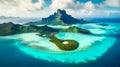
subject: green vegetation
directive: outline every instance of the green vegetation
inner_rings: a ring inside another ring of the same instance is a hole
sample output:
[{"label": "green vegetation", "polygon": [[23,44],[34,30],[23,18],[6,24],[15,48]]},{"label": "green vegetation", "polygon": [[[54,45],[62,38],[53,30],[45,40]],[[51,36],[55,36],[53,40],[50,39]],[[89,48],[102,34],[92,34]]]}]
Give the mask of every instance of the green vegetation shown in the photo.
[{"label": "green vegetation", "polygon": [[5,24],[0,24],[0,35],[2,36],[12,34],[12,30],[11,29],[12,23],[3,23]]},{"label": "green vegetation", "polygon": [[26,26],[18,24],[14,24],[11,22],[7,23],[0,24],[0,36],[13,35],[14,34],[25,33],[32,32],[36,32],[40,33],[41,37],[43,35],[53,35],[57,33],[64,32],[69,32],[78,33],[91,34],[91,32],[87,30],[83,29],[73,26],[70,27],[65,29],[55,29],[48,26],[47,25],[43,26],[36,26],[34,25]]},{"label": "green vegetation", "polygon": [[67,28],[61,31],[64,32],[68,32],[79,33],[90,34],[92,33],[88,30],[76,27],[77,26],[72,26],[68,28]]},{"label": "green vegetation", "polygon": [[6,23],[0,24],[0,36],[13,35],[14,34],[25,33],[32,32],[36,32],[44,34],[49,34],[53,32],[54,34],[54,32],[58,32],[58,30],[56,29],[50,28],[52,27],[44,26],[39,26],[41,27],[33,25],[28,26],[24,26],[19,24],[14,24],[11,22],[8,23]]},{"label": "green vegetation", "polygon": [[[61,40],[57,38],[54,36],[50,36],[48,37],[52,40],[49,40],[57,45],[56,46],[60,48],[62,50],[67,50],[65,51],[73,50],[77,49],[79,45],[79,43],[77,41],[73,40]],[[64,43],[64,42],[69,42],[65,44]]]},{"label": "green vegetation", "polygon": [[110,26],[108,24],[104,23],[100,23],[97,25],[108,26]]}]

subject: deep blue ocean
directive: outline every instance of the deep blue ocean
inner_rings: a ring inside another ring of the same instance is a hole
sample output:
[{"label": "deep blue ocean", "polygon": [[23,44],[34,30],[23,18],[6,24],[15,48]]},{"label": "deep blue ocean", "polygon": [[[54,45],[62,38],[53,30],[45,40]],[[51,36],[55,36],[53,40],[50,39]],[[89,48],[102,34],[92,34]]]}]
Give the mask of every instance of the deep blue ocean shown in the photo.
[{"label": "deep blue ocean", "polygon": [[33,58],[33,57],[29,55],[24,53],[25,52],[20,51],[18,47],[17,49],[17,47],[13,45],[14,41],[15,40],[8,40],[10,39],[6,40],[7,39],[3,40],[5,39],[0,40],[0,67],[120,67],[120,36],[118,36],[116,43],[101,57],[94,61],[90,61],[87,63],[71,64],[62,63],[58,62],[52,62],[44,61],[39,59]]}]

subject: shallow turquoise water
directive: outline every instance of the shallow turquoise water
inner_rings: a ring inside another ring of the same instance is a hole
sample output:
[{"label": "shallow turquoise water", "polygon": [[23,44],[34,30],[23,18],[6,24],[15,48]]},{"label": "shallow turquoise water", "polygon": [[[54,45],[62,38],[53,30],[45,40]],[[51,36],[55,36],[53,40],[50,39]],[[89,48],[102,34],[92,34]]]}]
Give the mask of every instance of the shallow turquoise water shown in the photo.
[{"label": "shallow turquoise water", "polygon": [[[45,60],[51,62],[56,62],[56,61],[64,63],[76,63],[74,64],[83,63],[87,63],[88,60],[91,61],[95,60],[103,55],[104,55],[105,52],[115,43],[116,39],[111,37],[103,37],[93,36],[80,34],[70,33],[60,33],[55,36],[57,37],[64,40],[64,39],[68,39],[75,40],[79,42],[79,46],[78,49],[77,49],[73,51],[62,51],[58,48],[57,49],[54,45],[53,47],[51,46],[54,50],[53,52],[52,49],[49,49],[49,47],[46,47],[48,42],[44,41],[49,39],[46,38],[41,40],[46,42],[47,43],[38,42],[40,41],[39,38],[42,38],[36,35],[36,33],[26,33],[24,34],[19,34],[21,35],[17,34],[19,35],[4,37],[7,39],[14,39],[17,41],[13,44],[16,46],[23,52],[35,58]],[[26,44],[36,44],[37,42],[37,45],[41,45],[41,46],[45,45],[44,47],[48,48],[49,50],[45,51],[41,49],[41,50],[34,49],[25,45]],[[26,37],[30,36],[31,36],[31,39],[26,38]],[[48,44],[51,45],[53,44]],[[59,49],[60,51],[58,51]]]},{"label": "shallow turquoise water", "polygon": [[[60,33],[56,35],[58,38],[63,39],[70,39],[75,40],[79,42],[79,48],[73,51],[65,52],[67,51],[62,51],[58,49],[54,46],[55,47],[49,47],[52,48],[46,51],[42,50],[38,50],[31,48],[27,46],[26,45],[26,44],[31,45],[33,44],[41,46],[48,45],[54,45],[52,42],[51,44],[47,41],[49,41],[49,38],[40,38],[35,35],[36,34],[24,33],[27,34],[23,36],[23,34],[5,37],[5,39],[3,36],[3,39],[0,39],[0,49],[1,61],[0,66],[2,67],[2,63],[7,66],[3,66],[6,67],[12,66],[19,67],[17,64],[22,66],[20,67],[32,66],[30,67],[35,67],[34,65],[42,66],[41,65],[43,64],[48,67],[51,66],[53,66],[57,64],[56,61],[59,61],[57,62],[61,63],[78,64],[85,63],[86,66],[83,67],[91,67],[89,66],[90,64],[88,63],[92,63],[91,66],[92,67],[105,67],[107,64],[107,67],[119,67],[118,64],[119,60],[119,56],[120,56],[118,52],[119,50],[119,41],[117,41],[117,46],[113,48],[114,45],[115,46],[114,42],[115,43],[117,39],[115,37],[107,36],[95,36],[87,35],[87,36],[82,34],[78,35],[80,34],[66,33]],[[116,27],[112,28],[114,29],[108,29],[104,31],[110,30],[114,30],[109,32],[113,32],[120,33],[115,31],[114,28],[118,30],[120,30]],[[61,67],[63,65],[65,67],[64,64],[60,64]],[[91,62],[97,63],[97,65],[96,65]],[[114,66],[108,66],[110,65],[116,65]],[[76,66],[71,66],[71,67],[76,67]],[[54,63],[49,63],[49,62],[53,62]],[[51,49],[55,49],[54,51]],[[102,60],[100,59],[98,58],[102,58]],[[13,65],[9,65],[10,64],[14,64]],[[82,66],[80,65],[78,66],[78,67]],[[118,37],[120,36],[115,35]],[[70,67],[71,65],[67,66]],[[110,59],[111,63],[109,61]],[[15,63],[17,65],[14,65]],[[113,35],[115,34],[110,34]],[[31,34],[31,39],[30,37]],[[41,40],[42,42],[39,41]],[[101,28],[100,30],[102,30]],[[29,40],[28,38],[29,36]],[[19,59],[19,63],[18,61]],[[5,64],[9,64],[7,65]],[[47,44],[48,43],[50,44]],[[117,51],[114,51],[115,50]],[[30,63],[27,63],[28,62]],[[51,64],[53,65],[50,65]],[[59,67],[59,64],[58,65]]]}]

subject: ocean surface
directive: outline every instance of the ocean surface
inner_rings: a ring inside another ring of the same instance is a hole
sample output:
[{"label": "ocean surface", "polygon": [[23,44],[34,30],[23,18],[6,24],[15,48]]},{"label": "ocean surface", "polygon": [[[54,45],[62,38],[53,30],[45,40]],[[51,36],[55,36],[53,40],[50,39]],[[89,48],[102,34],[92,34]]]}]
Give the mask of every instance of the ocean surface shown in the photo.
[{"label": "ocean surface", "polygon": [[[62,61],[62,63],[58,61],[47,61],[46,58],[45,60],[46,56],[42,56],[41,58],[41,56],[36,58],[34,52],[30,54],[25,52],[26,51],[28,50],[21,51],[21,47],[15,45],[16,43],[21,45],[22,44],[20,41],[13,39],[9,39],[9,37],[7,38],[1,39],[0,37],[0,67],[120,67],[120,51],[119,53],[120,49],[120,23],[112,22],[113,23],[109,22],[111,23],[107,22],[103,22],[106,23],[107,23],[111,25],[112,27],[113,28],[109,27],[107,29],[103,27],[99,27],[94,25],[93,26],[90,23],[90,25],[86,25],[82,26],[82,28],[84,28],[90,30],[94,33],[97,35],[95,36],[111,37],[115,39],[116,39],[114,44],[113,44],[110,43],[114,40],[110,39],[107,43],[108,44],[103,44],[103,46],[104,47],[100,47],[99,49],[101,48],[101,52],[105,47],[104,45],[109,45],[111,44],[111,47],[106,50],[108,51],[106,51],[102,54],[100,54],[102,56],[96,56],[96,57],[93,61],[92,59],[90,60],[85,60],[88,62],[82,63],[84,62],[80,62],[76,64],[77,63],[68,63],[64,62],[64,64]],[[70,36],[74,35],[69,33],[67,34],[62,33],[57,35],[55,35],[62,39],[68,39],[66,38],[65,37],[76,39]],[[81,60],[80,57],[81,57],[79,52],[78,55],[79,56],[75,56],[79,58],[76,60]],[[98,54],[96,53],[90,53],[91,57],[94,54]],[[76,57],[73,57],[70,54],[71,58],[74,58]],[[81,27],[81,25],[75,25],[79,27],[79,26]],[[57,58],[56,55],[55,57]],[[92,26],[91,28],[90,26],[91,26]],[[77,36],[76,34],[75,36]],[[97,52],[99,53],[99,51]],[[48,55],[47,53],[46,55]],[[94,28],[96,29],[93,29]],[[100,31],[102,32],[99,32]],[[62,55],[61,56],[62,58]],[[89,58],[89,55],[88,56]]]}]

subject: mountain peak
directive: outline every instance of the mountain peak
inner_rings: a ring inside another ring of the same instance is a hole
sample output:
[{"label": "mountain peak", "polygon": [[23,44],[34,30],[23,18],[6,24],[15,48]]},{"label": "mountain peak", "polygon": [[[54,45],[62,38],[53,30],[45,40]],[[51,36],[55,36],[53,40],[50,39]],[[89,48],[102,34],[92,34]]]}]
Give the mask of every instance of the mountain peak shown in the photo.
[{"label": "mountain peak", "polygon": [[84,22],[80,20],[75,18],[68,14],[67,13],[65,10],[58,9],[55,13],[46,18],[42,18],[42,20],[40,21],[31,23],[27,23],[27,24],[32,25],[40,24],[49,25],[69,25],[79,23],[84,23]]},{"label": "mountain peak", "polygon": [[58,9],[57,12],[59,14],[66,14],[66,11],[64,10]]}]

